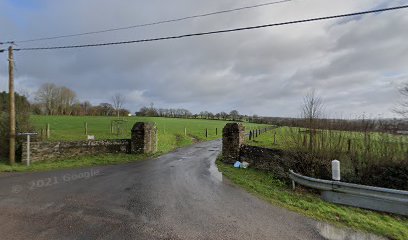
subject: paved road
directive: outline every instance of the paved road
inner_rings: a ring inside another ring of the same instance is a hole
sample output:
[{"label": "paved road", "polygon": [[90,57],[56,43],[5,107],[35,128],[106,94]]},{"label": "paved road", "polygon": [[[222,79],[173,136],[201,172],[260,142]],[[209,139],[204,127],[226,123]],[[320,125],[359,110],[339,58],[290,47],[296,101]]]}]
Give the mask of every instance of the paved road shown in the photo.
[{"label": "paved road", "polygon": [[292,212],[271,205],[249,194],[228,182],[217,170],[214,161],[220,151],[221,141],[212,141],[181,149],[157,159],[122,165],[58,171],[41,173],[5,174],[0,175],[0,239],[7,239],[280,239],[322,239],[318,232],[315,222]]}]

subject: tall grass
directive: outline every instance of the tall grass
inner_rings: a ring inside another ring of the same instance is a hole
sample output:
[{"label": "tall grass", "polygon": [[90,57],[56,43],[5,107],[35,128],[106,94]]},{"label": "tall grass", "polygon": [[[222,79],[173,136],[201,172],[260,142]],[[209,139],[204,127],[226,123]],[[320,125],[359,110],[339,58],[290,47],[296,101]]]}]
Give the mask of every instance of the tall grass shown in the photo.
[{"label": "tall grass", "polygon": [[402,189],[408,189],[408,137],[404,136],[378,132],[371,132],[367,130],[358,131],[349,131],[333,130],[324,125],[323,129],[316,129],[283,127],[262,136],[248,144],[284,149],[295,163],[295,169],[308,176],[329,179],[331,178],[331,161],[335,159],[340,160],[343,181],[386,187]]}]

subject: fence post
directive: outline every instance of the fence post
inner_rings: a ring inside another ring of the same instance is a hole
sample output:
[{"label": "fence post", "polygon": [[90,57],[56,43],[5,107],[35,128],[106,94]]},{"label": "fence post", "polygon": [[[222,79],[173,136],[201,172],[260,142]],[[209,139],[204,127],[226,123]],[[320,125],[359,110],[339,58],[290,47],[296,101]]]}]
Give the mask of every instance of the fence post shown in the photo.
[{"label": "fence post", "polygon": [[84,123],[85,131],[85,135],[88,135],[88,123],[86,122]]},{"label": "fence post", "polygon": [[184,128],[184,135],[187,136],[187,128]]},{"label": "fence post", "polygon": [[215,129],[216,135],[217,137],[218,134],[218,128]]},{"label": "fence post", "polygon": [[272,144],[276,145],[276,130],[274,133],[274,143]]},{"label": "fence post", "polygon": [[50,137],[50,125],[48,122],[46,125],[46,136],[48,140]]},{"label": "fence post", "polygon": [[208,128],[206,128],[205,133],[206,138],[208,138]]},{"label": "fence post", "polygon": [[255,130],[255,137],[258,137],[258,132],[259,131]]},{"label": "fence post", "polygon": [[253,139],[252,138],[252,131],[250,131],[249,134],[249,140]]}]

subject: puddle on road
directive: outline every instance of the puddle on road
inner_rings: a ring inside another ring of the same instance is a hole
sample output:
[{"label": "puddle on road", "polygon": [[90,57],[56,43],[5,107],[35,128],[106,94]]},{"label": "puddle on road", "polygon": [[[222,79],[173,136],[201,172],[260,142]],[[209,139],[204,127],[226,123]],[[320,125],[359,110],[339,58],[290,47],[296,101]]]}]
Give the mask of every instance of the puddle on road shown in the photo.
[{"label": "puddle on road", "polygon": [[216,167],[215,162],[211,162],[209,169],[210,174],[212,178],[219,182],[222,182],[223,181],[223,177],[221,172],[219,172],[217,166]]},{"label": "puddle on road", "polygon": [[380,237],[376,235],[367,233],[359,232],[350,229],[340,228],[334,226],[326,223],[319,222],[318,224],[317,222],[317,229],[320,235],[325,238],[329,240],[386,240],[387,238]]}]

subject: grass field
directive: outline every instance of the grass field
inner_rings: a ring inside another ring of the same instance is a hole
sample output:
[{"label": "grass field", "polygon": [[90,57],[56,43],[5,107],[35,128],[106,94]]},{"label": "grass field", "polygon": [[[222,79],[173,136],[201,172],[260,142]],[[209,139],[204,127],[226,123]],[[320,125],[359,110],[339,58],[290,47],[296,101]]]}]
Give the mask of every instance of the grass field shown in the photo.
[{"label": "grass field", "polygon": [[343,226],[377,234],[393,239],[397,239],[404,240],[408,239],[408,218],[406,218],[359,209],[355,208],[332,204],[321,200],[318,195],[307,192],[301,190],[293,191],[284,183],[276,179],[272,174],[252,169],[237,169],[230,165],[217,161],[218,168],[223,174],[226,177],[239,186],[273,204],[284,207],[320,221],[326,221],[338,226]]},{"label": "grass field", "polygon": [[[85,129],[85,122],[88,126],[88,135],[93,135],[98,139],[130,138],[131,129],[134,123],[146,121],[149,122],[155,122],[157,126],[159,143],[158,150],[161,152],[167,152],[179,147],[190,145],[195,141],[213,140],[222,137],[222,130],[227,121],[193,119],[142,117],[127,117],[119,118],[125,120],[123,134],[118,135],[111,133],[111,121],[119,119],[115,117],[86,117],[64,116],[32,116],[31,121],[37,132],[41,132],[41,129],[45,129],[47,123],[50,124],[51,133],[49,141],[72,140],[86,140]],[[262,125],[249,123],[244,123],[248,130]],[[208,137],[205,136],[206,129],[208,129]],[[185,136],[185,127],[187,131]],[[218,131],[216,135],[216,127]]]},{"label": "grass field", "polygon": [[[408,154],[408,137],[406,136],[374,132],[353,132],[330,130],[317,130],[313,138],[313,151],[327,157],[332,157],[341,160],[350,160],[363,162],[378,163],[384,161],[391,161],[398,162],[407,160]],[[287,150],[294,149],[302,150],[310,152],[310,134],[304,129],[284,127],[280,127],[261,135],[250,141],[247,139],[246,143],[250,145]]]},{"label": "grass field", "polygon": [[[408,144],[408,136],[400,135],[396,135],[374,132],[367,133],[368,139],[365,139],[367,135],[363,132],[352,132],[332,130],[333,131],[325,130],[318,130],[315,139],[317,145],[334,145],[340,143],[344,150],[347,150],[347,146],[346,141],[350,140],[352,145],[360,145],[358,147],[362,147],[361,145],[366,141],[372,145],[386,142],[390,144],[400,144],[404,145]],[[308,137],[309,133],[305,133],[306,129],[286,127],[278,127],[264,134],[262,134],[252,141],[247,141],[247,144],[257,146],[272,148],[284,149],[288,147],[288,142],[293,141],[298,141],[302,143],[304,142],[304,136]],[[308,138],[305,140],[309,141]]]},{"label": "grass field", "polygon": [[[154,155],[132,155],[120,154],[114,155],[110,154],[98,156],[91,156],[35,163],[29,167],[19,164],[12,166],[7,165],[5,161],[0,161],[0,172],[25,171],[42,171],[54,169],[72,168],[99,165],[116,164],[142,160],[147,158],[164,154],[177,148],[187,146],[199,141],[214,140],[222,137],[222,130],[227,121],[193,119],[160,118],[138,117],[125,117],[120,119],[124,121],[123,134],[111,134],[111,122],[119,118],[113,117],[86,117],[64,116],[31,116],[31,122],[36,132],[40,133],[42,129],[46,129],[46,124],[50,124],[51,133],[48,141],[57,141],[86,140],[85,129],[85,123],[87,123],[88,129],[88,135],[93,135],[98,139],[107,139],[130,138],[131,130],[134,123],[143,121],[146,122],[155,122],[158,129],[158,153]],[[248,130],[264,126],[258,124],[244,123]],[[206,137],[206,129],[208,129],[208,137]],[[44,134],[43,138],[45,138],[45,130]]]}]

